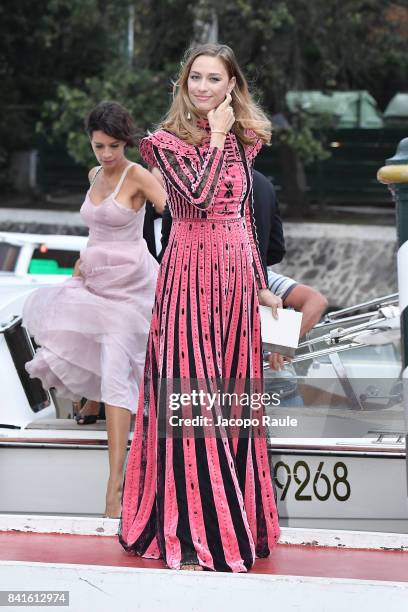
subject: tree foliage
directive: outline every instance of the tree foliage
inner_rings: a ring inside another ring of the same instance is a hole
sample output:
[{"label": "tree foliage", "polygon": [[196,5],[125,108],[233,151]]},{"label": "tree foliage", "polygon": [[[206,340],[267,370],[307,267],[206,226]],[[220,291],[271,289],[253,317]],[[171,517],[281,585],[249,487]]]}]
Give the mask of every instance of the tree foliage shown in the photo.
[{"label": "tree foliage", "polygon": [[[123,20],[117,19],[121,14],[117,7],[126,4],[121,0],[117,0],[113,3],[91,0],[36,0],[36,2],[3,0],[0,6],[0,20],[2,24],[0,40],[0,77],[2,85],[0,92],[0,137],[2,143],[8,143],[8,148],[32,147],[35,136],[35,124],[39,117],[45,101],[54,97],[60,83],[70,87],[81,87],[85,78],[101,74],[106,64],[119,56],[118,30],[123,29]],[[115,14],[111,12],[115,3]]]},{"label": "tree foliage", "polygon": [[82,88],[72,87],[63,84],[58,87],[56,98],[47,102],[44,106],[43,119],[39,126],[39,130],[43,132],[50,139],[66,140],[67,149],[75,161],[88,165],[92,162],[93,156],[89,146],[89,140],[84,131],[84,119],[89,111],[101,100],[118,100],[130,111],[141,134],[153,125],[165,111],[169,103],[170,86],[168,77],[176,68],[165,66],[162,71],[153,71],[143,67],[133,72],[121,63],[111,65],[101,77],[94,77],[86,79]]},{"label": "tree foliage", "polygon": [[[0,19],[3,24],[0,40],[0,75],[2,82],[0,97],[0,140],[5,150],[31,145],[35,138],[34,124],[42,117],[41,129],[49,135],[65,139],[70,154],[78,161],[89,162],[89,150],[82,129],[83,116],[100,99],[116,99],[129,107],[141,128],[151,127],[158,121],[168,104],[172,79],[176,73],[182,52],[194,40],[201,40],[210,31],[218,31],[219,40],[233,47],[255,93],[269,114],[283,113],[289,122],[290,128],[277,134],[277,140],[292,148],[303,161],[309,162],[327,155],[315,121],[303,113],[289,114],[285,100],[286,91],[296,89],[342,90],[353,89],[368,89],[383,108],[395,91],[406,89],[408,70],[406,59],[408,30],[408,0],[383,1],[377,0],[232,0],[199,0],[195,3],[178,0],[39,0],[34,3],[27,0],[3,0],[0,6]],[[134,42],[133,47],[128,36],[130,27]],[[216,30],[205,27],[215,23]]]},{"label": "tree foliage", "polygon": [[293,145],[305,162],[323,158],[327,154],[316,134],[313,118],[300,113],[292,117],[286,106],[285,94],[290,90],[320,90],[325,91],[363,89],[369,90],[383,108],[396,91],[404,89],[408,74],[408,65],[406,61],[408,29],[408,1],[386,2],[378,0],[285,0],[270,1],[246,0],[226,0],[220,5],[214,0],[205,0],[199,9],[210,19],[214,9],[218,13],[220,39],[232,46],[269,114],[284,113],[292,128],[277,137]]},{"label": "tree foliage", "polygon": [[[58,87],[55,95],[44,103],[41,122],[38,128],[47,134],[48,138],[58,138],[66,141],[68,153],[79,163],[89,164],[92,159],[87,136],[83,132],[83,119],[92,107],[102,100],[117,100],[126,106],[132,114],[141,132],[155,125],[168,107],[172,89],[172,79],[177,72],[181,55],[186,47],[186,41],[191,44],[193,33],[193,12],[189,10],[184,1],[172,0],[170,2],[145,0],[134,4],[135,8],[133,25],[134,45],[134,54],[129,58],[127,41],[129,20],[129,3],[119,11],[122,25],[121,34],[117,41],[120,53],[113,54],[111,60],[104,63],[103,70],[97,75],[83,78],[81,83],[75,84],[63,82]],[[111,6],[112,15],[119,8],[112,1]]]},{"label": "tree foliage", "polygon": [[[220,38],[233,46],[239,57],[262,91],[265,103],[276,113],[284,108],[285,92],[291,89],[320,89],[324,90],[369,89],[382,104],[391,93],[382,91],[383,80],[391,74],[402,85],[407,76],[407,63],[408,5],[407,1],[386,2],[378,0],[296,0],[275,1],[241,0],[237,2],[226,0],[218,9]],[[212,0],[207,2],[208,12],[218,4]]]}]

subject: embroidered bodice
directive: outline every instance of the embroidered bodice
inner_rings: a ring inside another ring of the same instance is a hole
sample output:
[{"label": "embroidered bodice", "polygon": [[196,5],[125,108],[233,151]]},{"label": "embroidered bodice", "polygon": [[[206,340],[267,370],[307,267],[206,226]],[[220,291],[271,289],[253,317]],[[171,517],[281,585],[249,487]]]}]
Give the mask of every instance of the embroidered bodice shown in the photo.
[{"label": "embroidered bodice", "polygon": [[232,132],[227,133],[224,150],[210,146],[210,134],[208,129],[208,137],[199,147],[186,143],[167,130],[158,130],[141,141],[140,150],[142,157],[149,165],[156,166],[161,172],[165,182],[170,211],[174,221],[189,221],[193,220],[222,221],[241,220],[250,240],[255,274],[259,287],[267,287],[265,273],[260,259],[255,228],[253,220],[252,193],[253,174],[252,169],[253,160],[263,144],[259,138],[251,145],[243,145]]}]

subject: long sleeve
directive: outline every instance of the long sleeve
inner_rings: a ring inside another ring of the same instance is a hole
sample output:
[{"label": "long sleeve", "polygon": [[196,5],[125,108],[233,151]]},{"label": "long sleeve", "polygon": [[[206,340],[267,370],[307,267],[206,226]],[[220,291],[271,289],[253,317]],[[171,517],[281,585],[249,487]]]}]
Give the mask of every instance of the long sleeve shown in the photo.
[{"label": "long sleeve", "polygon": [[191,158],[188,154],[192,149],[196,158],[197,156],[196,149],[180,140],[170,133],[163,130],[158,131],[141,141],[140,150],[142,157],[149,163],[153,162],[160,170],[165,178],[179,194],[197,208],[201,210],[205,210],[212,205],[221,179],[224,156],[224,151],[216,147],[209,147],[204,156],[199,158],[200,162],[193,165]]}]

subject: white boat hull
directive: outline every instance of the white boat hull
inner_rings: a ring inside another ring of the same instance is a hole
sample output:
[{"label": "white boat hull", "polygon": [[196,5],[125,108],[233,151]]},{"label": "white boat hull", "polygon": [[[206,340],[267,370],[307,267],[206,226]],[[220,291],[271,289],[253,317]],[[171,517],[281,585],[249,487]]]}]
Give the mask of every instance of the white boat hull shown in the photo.
[{"label": "white boat hull", "polygon": [[[405,453],[403,447],[386,450],[367,450],[367,441],[352,440],[353,449],[342,451],[337,442],[337,449],[329,447],[306,451],[301,449],[302,441],[297,439],[297,447],[290,448],[290,440],[285,440],[286,450],[272,450],[271,461],[274,468],[275,482],[280,520],[281,525],[293,527],[336,529],[406,533],[408,529],[408,503],[406,479]],[[360,441],[363,451],[357,448]]]},{"label": "white boat hull", "polygon": [[[403,442],[376,444],[376,439],[303,441],[298,439],[273,439],[270,457],[273,468],[280,522],[283,526],[376,530],[399,533],[408,532],[408,500],[406,492],[405,452]],[[99,516],[103,513],[108,472],[108,458],[106,432],[101,429],[86,430],[68,422],[69,429],[26,429],[22,431],[4,430],[0,433],[0,513],[90,515]]]}]

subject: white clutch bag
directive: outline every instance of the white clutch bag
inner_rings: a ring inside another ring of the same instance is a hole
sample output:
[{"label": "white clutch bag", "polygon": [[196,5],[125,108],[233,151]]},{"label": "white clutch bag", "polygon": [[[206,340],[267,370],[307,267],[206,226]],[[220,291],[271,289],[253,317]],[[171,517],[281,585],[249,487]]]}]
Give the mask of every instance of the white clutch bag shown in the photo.
[{"label": "white clutch bag", "polygon": [[293,357],[298,346],[302,317],[302,313],[289,309],[282,309],[278,308],[278,314],[279,318],[275,319],[272,315],[272,311],[270,307],[260,305],[261,332],[263,347],[264,351],[277,352],[288,357]]}]

